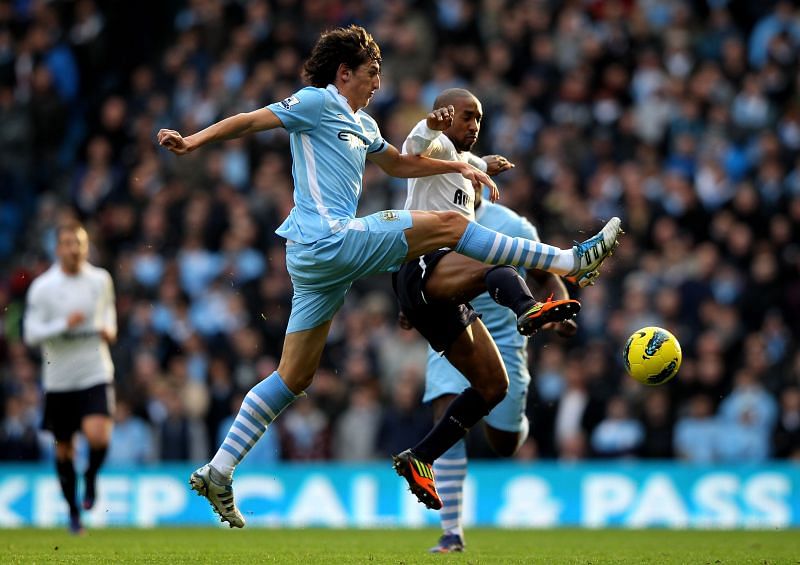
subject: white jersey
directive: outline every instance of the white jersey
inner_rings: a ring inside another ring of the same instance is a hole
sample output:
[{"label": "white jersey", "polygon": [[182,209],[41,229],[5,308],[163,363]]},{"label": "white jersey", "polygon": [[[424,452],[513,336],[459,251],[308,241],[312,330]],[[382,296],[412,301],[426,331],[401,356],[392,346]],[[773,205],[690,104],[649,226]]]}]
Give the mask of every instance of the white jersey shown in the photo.
[{"label": "white jersey", "polygon": [[[117,324],[113,283],[110,275],[106,270],[85,263],[77,275],[68,275],[57,263],[33,281],[28,293],[24,324],[24,341],[31,346],[41,345],[43,360],[43,385],[46,392],[59,392],[85,389],[100,384],[112,382],[114,370],[108,345],[100,336],[98,332],[103,329],[115,337],[117,330]],[[84,314],[84,322],[71,329],[67,328],[67,318],[76,310]]]},{"label": "white jersey", "polygon": [[[448,173],[425,177],[408,179],[408,194],[404,208],[410,210],[430,210],[443,211],[452,210],[457,211],[470,220],[475,220],[474,203],[475,194],[471,182],[458,173]],[[449,161],[459,161],[468,163],[485,172],[486,164],[483,160],[467,151],[459,152],[449,138],[441,132],[428,128],[425,120],[421,120],[412,130],[402,146],[402,153],[412,154]]]}]

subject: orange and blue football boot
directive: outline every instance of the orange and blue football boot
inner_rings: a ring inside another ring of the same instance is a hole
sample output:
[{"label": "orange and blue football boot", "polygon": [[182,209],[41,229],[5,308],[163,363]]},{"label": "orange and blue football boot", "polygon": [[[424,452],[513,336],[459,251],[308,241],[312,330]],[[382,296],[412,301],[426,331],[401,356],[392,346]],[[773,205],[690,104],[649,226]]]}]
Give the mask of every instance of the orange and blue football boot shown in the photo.
[{"label": "orange and blue football boot", "polygon": [[545,302],[537,302],[527,311],[518,317],[517,324],[518,333],[527,336],[534,335],[541,327],[548,323],[555,322],[562,322],[572,318],[580,311],[581,305],[579,301],[572,299],[565,299],[553,300],[552,293]]},{"label": "orange and blue football boot", "polygon": [[432,465],[417,458],[410,449],[393,456],[393,467],[397,474],[405,478],[409,485],[410,490],[417,498],[420,502],[430,509],[438,510],[442,508],[442,502],[435,487],[434,476]]}]

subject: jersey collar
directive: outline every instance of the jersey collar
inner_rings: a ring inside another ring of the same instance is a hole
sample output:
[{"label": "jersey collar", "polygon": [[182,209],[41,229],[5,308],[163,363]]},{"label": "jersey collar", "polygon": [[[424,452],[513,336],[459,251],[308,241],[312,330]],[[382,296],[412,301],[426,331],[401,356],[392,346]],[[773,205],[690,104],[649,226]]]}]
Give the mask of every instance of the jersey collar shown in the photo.
[{"label": "jersey collar", "polygon": [[345,106],[350,114],[355,116],[357,113],[357,111],[353,111],[349,104],[347,99],[341,94],[336,86],[332,84],[328,84],[326,88],[329,91],[340,101],[343,106]]}]

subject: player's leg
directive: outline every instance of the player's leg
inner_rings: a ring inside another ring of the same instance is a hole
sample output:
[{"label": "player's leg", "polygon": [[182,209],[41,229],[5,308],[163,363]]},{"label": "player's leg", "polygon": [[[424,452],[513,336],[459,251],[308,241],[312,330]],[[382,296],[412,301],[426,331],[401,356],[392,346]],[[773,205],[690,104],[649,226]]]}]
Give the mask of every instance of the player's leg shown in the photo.
[{"label": "player's leg", "polygon": [[442,247],[450,247],[459,253],[485,263],[515,265],[539,269],[563,276],[581,286],[589,285],[599,274],[598,270],[603,261],[610,255],[618,244],[618,237],[622,233],[619,218],[614,217],[593,237],[566,250],[531,240],[506,236],[468,220],[456,212],[426,211],[412,211],[413,225],[405,231],[409,249],[406,259],[410,260]]},{"label": "player's leg", "polygon": [[309,386],[318,367],[333,317],[340,307],[353,280],[372,273],[387,270],[399,264],[407,250],[403,230],[411,224],[410,214],[392,213],[353,220],[345,230],[312,244],[287,244],[287,266],[294,288],[290,318],[278,369],[249,391],[224,441],[210,463],[195,471],[190,480],[193,489],[208,499],[217,513],[232,527],[244,527],[244,518],[236,507],[232,485],[232,476],[236,467],[265,432],[268,425]]},{"label": "player's leg", "polygon": [[96,499],[96,479],[100,468],[105,459],[110,441],[113,425],[112,417],[114,409],[114,401],[112,384],[96,386],[82,393],[84,407],[81,428],[89,447],[88,465],[84,477],[85,489],[82,504],[83,508],[87,510],[92,508]]},{"label": "player's leg", "polygon": [[243,527],[246,522],[236,506],[232,484],[234,470],[266,431],[268,426],[310,385],[319,363],[331,322],[329,320],[316,327],[286,334],[279,369],[252,387],[246,396],[222,444],[210,462],[193,473],[190,480],[193,489],[207,498],[223,522],[228,522],[231,527]]},{"label": "player's leg", "polygon": [[430,301],[449,301],[455,303],[464,303],[487,291],[495,302],[512,310],[517,316],[517,330],[524,335],[532,335],[546,323],[562,321],[575,316],[580,311],[580,303],[574,299],[538,301],[534,298],[528,286],[514,267],[502,265],[488,265],[456,253],[448,253],[439,259],[427,277],[424,290],[426,298]]},{"label": "player's leg", "polygon": [[[436,487],[442,502],[442,506],[439,517],[442,530],[442,534],[437,544],[428,551],[432,553],[441,553],[460,552],[464,550],[464,536],[462,516],[463,488],[467,470],[467,462],[466,441],[462,438],[440,457],[433,464]],[[445,394],[435,398],[432,402],[434,421],[438,422],[443,416],[447,408],[456,397],[456,394]],[[426,379],[437,379],[441,376],[430,372],[431,364]],[[461,382],[464,378],[450,366],[450,370],[454,372]]]},{"label": "player's leg", "polygon": [[506,395],[508,380],[500,355],[490,335],[481,321],[474,315],[472,322],[452,343],[445,351],[446,358],[467,378],[471,386],[459,394],[447,408],[443,416],[424,439],[416,445],[395,457],[395,470],[409,482],[410,488],[420,501],[430,508],[438,509],[442,507],[433,480],[432,464],[465,435],[467,431],[484,417]]},{"label": "player's leg", "polygon": [[80,517],[80,511],[77,501],[77,476],[73,460],[74,456],[73,437],[66,438],[64,433],[60,439],[56,439],[55,444],[55,463],[57,474],[63,495],[68,505],[69,511],[69,528],[72,533],[80,533],[83,529]]},{"label": "player's leg", "polygon": [[71,532],[79,534],[83,530],[80,517],[80,511],[77,501],[77,477],[73,461],[74,455],[73,438],[80,426],[80,415],[77,408],[77,397],[75,392],[48,392],[45,396],[43,427],[53,433],[55,441],[55,465],[60,486],[69,509],[69,527]]},{"label": "player's leg", "polygon": [[517,347],[500,346],[500,351],[509,379],[509,389],[505,397],[490,413],[484,420],[484,426],[487,438],[492,449],[499,455],[503,457],[510,457],[514,455],[528,437],[529,429],[529,422],[526,416],[527,398],[531,377],[528,368],[528,358],[525,346]]}]

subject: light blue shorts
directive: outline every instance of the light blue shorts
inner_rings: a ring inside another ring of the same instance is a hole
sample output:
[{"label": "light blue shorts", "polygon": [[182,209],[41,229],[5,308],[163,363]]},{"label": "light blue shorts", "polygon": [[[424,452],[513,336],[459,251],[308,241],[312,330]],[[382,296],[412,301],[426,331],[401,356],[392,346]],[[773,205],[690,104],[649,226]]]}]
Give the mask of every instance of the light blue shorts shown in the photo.
[{"label": "light blue shorts", "polygon": [[403,231],[413,226],[410,210],[392,210],[379,212],[365,217],[352,219],[346,228],[328,237],[309,244],[287,242],[286,253],[286,263],[294,288],[291,313],[288,323],[287,334],[313,328],[331,319],[343,303],[345,295],[353,281],[371,274],[396,271],[404,261],[408,252],[408,245]]},{"label": "light blue shorts", "polygon": [[[506,396],[484,419],[488,425],[501,431],[518,432],[523,429],[528,390],[531,379],[527,363],[527,351],[519,348],[499,348],[509,379],[509,388]],[[443,395],[452,394],[459,394],[470,385],[466,378],[443,356],[429,348],[426,375],[424,402],[430,402]]]}]

